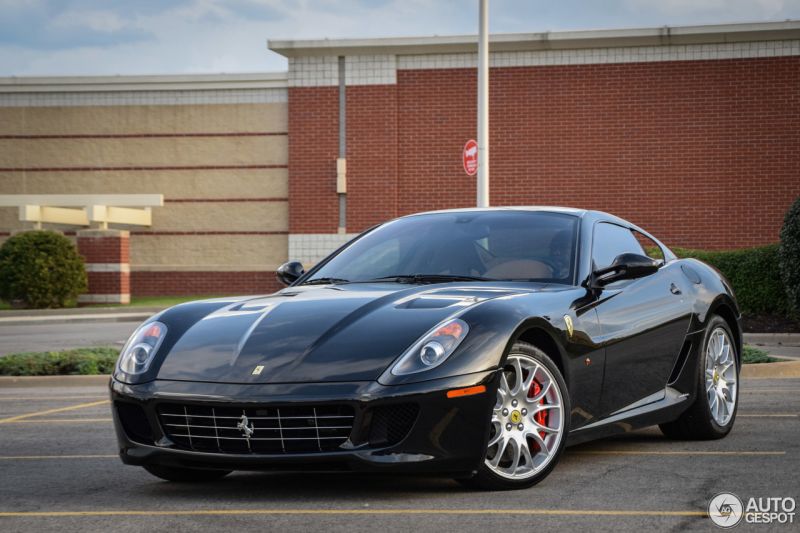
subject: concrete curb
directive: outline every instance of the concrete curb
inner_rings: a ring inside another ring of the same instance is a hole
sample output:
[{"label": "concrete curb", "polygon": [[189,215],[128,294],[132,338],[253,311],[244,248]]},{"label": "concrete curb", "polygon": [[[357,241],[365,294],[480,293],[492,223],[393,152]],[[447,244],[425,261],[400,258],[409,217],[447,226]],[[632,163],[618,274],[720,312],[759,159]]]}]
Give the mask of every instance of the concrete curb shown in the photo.
[{"label": "concrete curb", "polygon": [[741,372],[742,379],[762,379],[766,378],[779,379],[800,378],[800,361],[788,361],[786,362],[752,364],[744,365]]},{"label": "concrete curb", "polygon": [[122,312],[93,314],[87,313],[64,315],[25,316],[7,317],[0,315],[0,326],[15,326],[49,324],[84,323],[90,322],[92,323],[115,322],[141,322],[153,315],[155,312],[138,312]]},{"label": "concrete curb", "polygon": [[744,333],[744,340],[745,344],[757,345],[777,345],[800,346],[800,334],[796,333]]},{"label": "concrete curb", "polygon": [[67,375],[63,376],[0,376],[0,388],[51,387],[78,387],[107,385],[110,379],[110,375]]},{"label": "concrete curb", "polygon": [[153,314],[167,308],[164,306],[123,306],[95,307],[90,306],[86,307],[53,309],[32,309],[6,310],[0,311],[0,319],[24,317],[45,317],[54,316],[61,317],[68,316],[91,315],[116,314],[125,313],[148,313]]}]

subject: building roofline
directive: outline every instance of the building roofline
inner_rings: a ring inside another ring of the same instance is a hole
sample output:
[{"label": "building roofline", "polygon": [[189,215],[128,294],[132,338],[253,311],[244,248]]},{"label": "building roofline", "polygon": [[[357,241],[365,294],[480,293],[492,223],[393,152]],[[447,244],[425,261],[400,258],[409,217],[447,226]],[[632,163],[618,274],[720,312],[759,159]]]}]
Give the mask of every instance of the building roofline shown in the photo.
[{"label": "building roofline", "polygon": [[[492,52],[600,48],[657,45],[676,45],[800,39],[800,20],[788,20],[779,22],[747,23],[693,26],[667,26],[651,28],[610,29],[529,33],[495,34],[490,37]],[[282,40],[268,40],[267,45],[269,49],[286,57],[325,55],[419,54],[431,54],[477,52],[477,35],[455,35],[449,36],[408,37],[364,39]]]},{"label": "building roofline", "polygon": [[287,88],[288,81],[286,72],[265,73],[217,74],[163,75],[107,76],[10,77],[0,77],[0,93],[86,92],[150,91],[203,90]]}]

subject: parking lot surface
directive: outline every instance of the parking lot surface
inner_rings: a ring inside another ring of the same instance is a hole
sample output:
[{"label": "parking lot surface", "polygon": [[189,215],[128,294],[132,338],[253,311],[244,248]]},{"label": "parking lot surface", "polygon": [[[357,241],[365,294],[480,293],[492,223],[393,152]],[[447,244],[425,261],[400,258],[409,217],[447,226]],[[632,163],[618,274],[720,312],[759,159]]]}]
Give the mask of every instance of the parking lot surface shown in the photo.
[{"label": "parking lot surface", "polygon": [[[192,485],[163,482],[137,467],[123,466],[118,458],[105,387],[0,387],[0,531],[136,531],[169,528],[176,531],[206,529],[236,531],[367,531],[483,531],[498,528],[526,531],[542,528],[561,530],[715,530],[705,515],[709,499],[719,492],[733,492],[742,498],[778,496],[799,498],[797,475],[800,464],[800,379],[742,381],[739,415],[734,430],[725,440],[700,442],[667,441],[656,427],[568,449],[554,472],[541,485],[522,491],[485,493],[469,491],[450,479],[342,474],[238,472],[216,482]],[[746,526],[747,530],[792,530],[795,526]]]}]

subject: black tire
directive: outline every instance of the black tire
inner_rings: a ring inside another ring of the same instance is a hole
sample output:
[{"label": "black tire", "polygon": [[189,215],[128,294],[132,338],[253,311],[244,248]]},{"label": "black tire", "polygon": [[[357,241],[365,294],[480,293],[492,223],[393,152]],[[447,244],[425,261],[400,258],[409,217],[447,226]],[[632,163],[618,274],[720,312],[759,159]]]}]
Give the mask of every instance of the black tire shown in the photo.
[{"label": "black tire", "polygon": [[185,483],[206,482],[217,480],[231,473],[232,471],[220,470],[193,469],[155,465],[148,465],[143,468],[154,476],[168,481]]},{"label": "black tire", "polygon": [[523,479],[511,479],[501,476],[490,469],[483,458],[476,474],[469,478],[456,479],[459,483],[471,489],[489,491],[512,490],[523,489],[533,486],[545,479],[557,464],[564,449],[569,431],[569,423],[570,405],[567,387],[561,372],[548,355],[538,348],[530,344],[522,342],[517,342],[512,347],[508,356],[517,355],[525,356],[536,361],[547,369],[553,377],[561,397],[563,417],[560,442],[548,464],[534,475]]},{"label": "black tire", "polygon": [[[674,421],[658,425],[667,438],[679,440],[711,440],[723,438],[730,432],[734,424],[738,407],[738,386],[740,367],[740,357],[730,326],[721,316],[714,315],[709,320],[702,343],[698,349],[696,375],[697,380],[694,403]],[[719,328],[724,329],[728,334],[733,352],[734,366],[736,370],[736,396],[733,413],[728,422],[724,426],[717,423],[712,415],[706,391],[705,368],[706,351],[712,332]]]}]

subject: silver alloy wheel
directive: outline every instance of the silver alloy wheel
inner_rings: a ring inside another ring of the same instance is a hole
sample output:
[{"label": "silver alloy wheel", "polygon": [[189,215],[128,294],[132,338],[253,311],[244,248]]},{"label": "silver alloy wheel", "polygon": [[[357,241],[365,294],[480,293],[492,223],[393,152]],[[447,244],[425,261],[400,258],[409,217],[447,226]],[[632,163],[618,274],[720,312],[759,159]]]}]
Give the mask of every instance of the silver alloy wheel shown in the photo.
[{"label": "silver alloy wheel", "polygon": [[716,423],[721,426],[726,426],[732,418],[737,399],[738,388],[735,356],[730,337],[725,329],[717,326],[710,334],[705,353],[705,380],[708,403],[711,414]]},{"label": "silver alloy wheel", "polygon": [[520,354],[513,354],[508,357],[502,376],[492,417],[492,428],[485,463],[492,471],[503,477],[511,479],[526,479],[538,473],[550,463],[559,448],[563,436],[564,418],[562,393],[555,378],[545,366],[530,357]]}]

